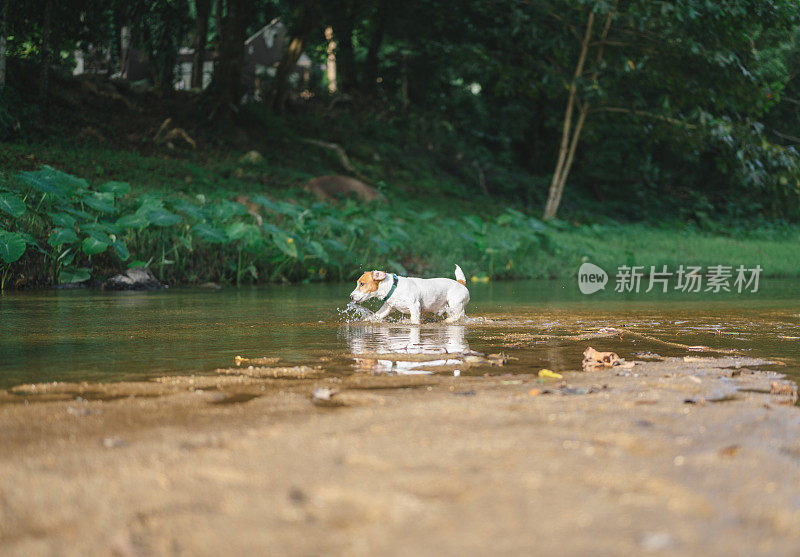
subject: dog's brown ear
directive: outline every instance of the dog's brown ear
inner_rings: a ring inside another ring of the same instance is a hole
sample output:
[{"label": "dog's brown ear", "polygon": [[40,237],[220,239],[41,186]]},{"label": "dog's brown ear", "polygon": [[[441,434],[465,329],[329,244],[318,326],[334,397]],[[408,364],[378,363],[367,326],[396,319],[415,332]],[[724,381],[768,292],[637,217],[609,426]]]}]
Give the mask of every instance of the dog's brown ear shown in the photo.
[{"label": "dog's brown ear", "polygon": [[372,276],[373,280],[378,281],[380,281],[386,278],[386,272],[376,270],[372,272]]}]

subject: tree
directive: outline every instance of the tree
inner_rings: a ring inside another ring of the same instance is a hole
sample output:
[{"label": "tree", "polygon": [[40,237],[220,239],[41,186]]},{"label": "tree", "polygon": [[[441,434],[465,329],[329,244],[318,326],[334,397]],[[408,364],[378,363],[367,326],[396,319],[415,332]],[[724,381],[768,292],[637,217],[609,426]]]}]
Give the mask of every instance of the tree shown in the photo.
[{"label": "tree", "polygon": [[211,9],[211,0],[195,0],[195,8],[196,18],[193,61],[192,66],[191,87],[197,89],[201,89],[203,85],[203,68],[205,60],[205,52],[208,35],[208,26]]},{"label": "tree", "polygon": [[253,7],[252,0],[216,0],[216,14],[220,36],[219,45],[219,60],[216,66],[212,86],[212,90],[216,97],[218,105],[224,115],[239,105],[242,89],[242,73],[244,61],[244,43],[247,37],[247,30],[249,18]]},{"label": "tree", "polygon": [[147,55],[148,65],[153,76],[154,85],[165,92],[171,92],[174,88],[174,71],[177,64],[179,48],[183,43],[190,24],[188,0],[142,0],[131,4],[124,4],[127,8],[126,19],[131,28],[131,37],[133,45]]},{"label": "tree", "polygon": [[319,5],[316,0],[306,0],[294,12],[295,20],[289,29],[289,35],[283,55],[278,65],[272,102],[272,108],[277,114],[284,111],[289,90],[289,79],[312,31],[317,29],[322,18],[322,13]]},{"label": "tree", "polygon": [[6,59],[8,24],[9,9],[8,8],[9,0],[0,0],[0,90],[5,86],[6,78]]},{"label": "tree", "polygon": [[[586,1],[568,6],[555,4],[551,16],[563,22],[565,31],[575,34],[575,12],[584,14],[586,23],[577,53],[577,61],[573,75],[567,86],[568,93],[557,160],[543,217],[552,219],[557,213],[579,141],[588,115],[595,111],[648,119],[679,128],[682,133],[697,126],[691,122],[703,113],[721,115],[720,111],[741,115],[741,110],[761,110],[751,99],[760,97],[764,84],[754,72],[756,56],[754,46],[741,38],[758,36],[762,27],[772,24],[785,26],[795,18],[797,10],[790,2],[764,2],[741,0],[735,2],[699,4],[686,0],[668,3],[626,2],[617,14],[616,7],[605,2]],[[585,64],[592,46],[597,52],[592,68],[586,68]],[[606,48],[614,50],[614,62],[606,64],[603,55]],[[595,20],[598,15],[606,20],[596,37]],[[633,73],[637,78],[637,84],[630,83]],[[620,19],[619,25],[612,28],[614,19]],[[576,106],[578,110],[577,122],[573,123]]]}]

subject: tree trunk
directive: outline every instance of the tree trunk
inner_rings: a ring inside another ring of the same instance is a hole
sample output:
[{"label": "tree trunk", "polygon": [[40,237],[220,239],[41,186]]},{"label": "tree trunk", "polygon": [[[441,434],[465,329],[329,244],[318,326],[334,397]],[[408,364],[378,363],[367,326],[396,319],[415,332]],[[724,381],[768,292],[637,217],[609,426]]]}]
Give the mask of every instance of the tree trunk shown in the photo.
[{"label": "tree trunk", "polygon": [[[582,103],[578,119],[574,128],[571,129],[572,114],[576,100],[576,91],[577,81],[582,74],[592,30],[594,14],[590,13],[578,63],[571,85],[558,159],[551,184],[543,218],[550,219],[555,217],[560,204],[565,184],[573,163],[576,150],[590,105],[588,101]],[[614,7],[608,14],[600,36],[600,44],[597,55],[595,70],[591,78],[593,82],[597,81],[605,43],[616,9],[616,1]]]},{"label": "tree trunk", "polygon": [[196,0],[195,4],[196,12],[196,34],[194,42],[194,50],[191,79],[191,87],[197,89],[202,89],[203,85],[203,70],[205,58],[209,18],[211,10],[211,0]]},{"label": "tree trunk", "polygon": [[387,9],[386,0],[382,0],[378,2],[369,38],[369,44],[364,66],[364,83],[370,91],[375,89],[378,77],[378,57],[383,42],[385,23],[385,16]]},{"label": "tree trunk", "polygon": [[337,57],[338,83],[338,87],[340,91],[345,92],[352,91],[358,87],[353,42],[353,22],[352,13],[348,12],[338,29],[334,28],[337,41],[337,47],[336,51]]},{"label": "tree trunk", "polygon": [[582,73],[589,47],[594,19],[594,13],[590,11],[577,65],[570,86],[570,90],[564,120],[558,158],[549,190],[548,197],[543,217],[545,219],[550,219],[555,217],[558,207],[558,200],[560,196],[559,187],[561,183],[561,174],[568,155],[572,123],[572,117],[576,100],[577,82]]},{"label": "tree trunk", "polygon": [[328,81],[328,93],[334,93],[337,91],[337,55],[336,57],[337,44],[334,38],[334,33],[332,27],[328,26],[325,30],[325,37],[327,42],[326,74]]},{"label": "tree trunk", "polygon": [[572,135],[566,159],[562,168],[557,186],[555,199],[553,203],[553,213],[550,218],[555,217],[556,212],[560,204],[566,180],[572,165],[577,146],[588,111],[588,103],[584,103],[580,111],[579,116]]},{"label": "tree trunk", "polygon": [[44,5],[42,35],[41,50],[40,85],[40,89],[39,93],[41,102],[45,104],[49,88],[50,69],[51,59],[52,25],[53,7],[53,0],[47,0]]},{"label": "tree trunk", "polygon": [[[242,90],[242,74],[244,59],[244,43],[246,39],[247,13],[248,15],[248,0],[228,0],[224,2],[220,0],[217,3],[217,17],[220,24],[220,36],[219,61],[215,70],[214,81],[218,96],[220,106],[224,112],[238,105]],[[228,8],[222,13],[223,3]]]},{"label": "tree trunk", "polygon": [[0,89],[4,88],[6,81],[6,61],[7,39],[6,40],[8,26],[7,22],[8,18],[8,4],[10,0],[0,0]]},{"label": "tree trunk", "polygon": [[401,106],[404,111],[408,109],[409,103],[408,78],[408,54],[404,52],[401,56],[401,87],[400,94]]},{"label": "tree trunk", "polygon": [[272,105],[273,111],[280,114],[284,111],[289,89],[289,79],[296,66],[297,61],[302,53],[307,39],[311,32],[317,24],[320,15],[316,2],[307,2],[296,27],[293,31],[278,67],[275,82],[275,88]]}]

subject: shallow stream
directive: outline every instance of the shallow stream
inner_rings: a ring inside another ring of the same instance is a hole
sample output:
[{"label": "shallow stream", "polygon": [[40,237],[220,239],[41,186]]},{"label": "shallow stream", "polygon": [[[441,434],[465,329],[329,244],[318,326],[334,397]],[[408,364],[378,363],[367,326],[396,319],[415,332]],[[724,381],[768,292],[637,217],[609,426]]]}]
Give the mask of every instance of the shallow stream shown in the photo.
[{"label": "shallow stream", "polygon": [[[272,286],[222,290],[172,289],[155,292],[41,291],[10,293],[0,296],[0,389],[24,383],[52,381],[118,381],[166,375],[212,373],[216,368],[233,366],[235,358],[279,357],[288,365],[325,362],[332,374],[362,371],[397,373],[471,372],[449,355],[470,350],[485,353],[503,353],[512,357],[497,373],[531,372],[544,367],[555,371],[580,370],[581,354],[587,346],[612,351],[629,360],[655,353],[664,356],[739,354],[779,360],[776,369],[800,380],[800,281],[764,279],[758,293],[717,293],[620,294],[609,291],[583,296],[572,282],[527,281],[470,285],[472,299],[466,324],[447,325],[435,319],[414,327],[395,314],[387,323],[369,323],[347,304],[351,285]],[[590,338],[611,327],[623,333]]]}]

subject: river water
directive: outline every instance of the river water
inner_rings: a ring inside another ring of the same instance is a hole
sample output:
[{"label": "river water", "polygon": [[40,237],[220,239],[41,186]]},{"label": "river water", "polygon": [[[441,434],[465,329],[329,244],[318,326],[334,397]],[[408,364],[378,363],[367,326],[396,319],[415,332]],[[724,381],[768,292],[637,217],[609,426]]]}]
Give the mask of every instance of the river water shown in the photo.
[{"label": "river water", "polygon": [[[480,351],[487,353],[503,352],[517,359],[497,372],[537,371],[541,366],[557,371],[580,369],[581,353],[587,346],[614,351],[631,360],[654,352],[663,356],[718,355],[720,350],[779,360],[775,369],[800,379],[800,281],[764,279],[758,293],[718,293],[621,294],[603,291],[587,296],[580,294],[574,282],[527,281],[470,285],[472,300],[467,309],[469,323],[451,326],[435,320],[414,327],[398,317],[382,324],[366,323],[347,303],[352,284],[273,286],[218,290],[171,289],[155,292],[52,291],[13,292],[0,296],[0,389],[24,383],[55,381],[110,381],[140,379],[164,375],[212,373],[216,368],[233,366],[234,358],[279,357],[288,365],[325,361],[332,373],[351,373],[367,360],[371,371],[399,373],[429,372],[437,362],[421,365],[417,362],[372,357],[376,354]],[[635,333],[588,340],[582,336],[610,327]],[[452,370],[446,357],[442,356],[443,369]],[[378,308],[374,300],[367,307]]]}]

